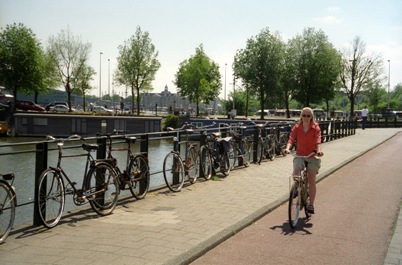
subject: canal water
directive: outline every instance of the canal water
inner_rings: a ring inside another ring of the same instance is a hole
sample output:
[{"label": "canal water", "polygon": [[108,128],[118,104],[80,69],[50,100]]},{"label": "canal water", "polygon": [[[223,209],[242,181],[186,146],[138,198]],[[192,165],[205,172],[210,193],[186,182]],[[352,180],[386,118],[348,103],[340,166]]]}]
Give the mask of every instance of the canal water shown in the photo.
[{"label": "canal water", "polygon": [[[15,225],[26,224],[32,224],[33,216],[33,208],[35,181],[35,169],[36,155],[34,152],[36,147],[35,143],[45,140],[40,138],[20,138],[7,137],[5,138],[0,138],[0,154],[11,152],[19,152],[21,153],[10,155],[0,155],[0,174],[12,172],[15,174],[15,180],[13,185],[17,195],[17,206]],[[172,137],[168,139],[150,140],[148,148],[148,158],[151,176],[150,189],[157,187],[166,185],[164,181],[162,170],[164,157],[168,153],[173,149],[173,144]],[[61,163],[62,167],[73,181],[77,182],[77,188],[81,187],[85,168],[86,157],[77,157],[73,158],[63,158]],[[125,167],[127,152],[118,152],[116,151],[112,154],[117,158],[119,166],[123,170]],[[58,150],[53,150],[48,152],[48,165],[55,166],[57,162]],[[62,154],[72,154],[83,153],[82,148],[68,148],[69,144],[65,143],[65,147]],[[72,198],[69,194],[66,198],[66,204],[65,211],[78,209],[72,202]],[[139,152],[140,143],[135,143],[132,149],[133,152]],[[6,146],[11,143],[28,143],[33,143],[28,145],[18,145]],[[132,196],[128,189],[121,192],[121,196],[128,195]],[[125,147],[124,142],[112,145],[115,147]],[[57,145],[49,143],[49,149],[55,149]],[[78,141],[72,145],[80,146],[82,142]],[[93,153],[94,157],[97,154]]]}]

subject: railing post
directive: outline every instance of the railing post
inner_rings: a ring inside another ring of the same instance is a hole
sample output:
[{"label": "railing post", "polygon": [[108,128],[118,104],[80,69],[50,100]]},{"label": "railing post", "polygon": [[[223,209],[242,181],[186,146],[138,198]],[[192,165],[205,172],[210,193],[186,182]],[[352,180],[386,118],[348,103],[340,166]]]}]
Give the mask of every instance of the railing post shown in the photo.
[{"label": "railing post", "polygon": [[141,134],[140,150],[141,153],[147,153],[148,155],[149,145],[149,135],[147,134],[143,134],[142,136]]},{"label": "railing post", "polygon": [[46,142],[36,143],[36,154],[35,175],[35,187],[34,197],[35,195],[34,202],[33,224],[34,225],[42,225],[42,222],[40,218],[39,211],[39,186],[39,176],[40,178],[42,172],[47,168],[48,158],[48,143]]},{"label": "railing post", "polygon": [[104,137],[100,137],[102,138],[97,138],[97,145],[99,146],[99,150],[98,148],[96,158],[99,159],[105,159],[106,157],[106,138]]},{"label": "railing post", "polygon": [[259,136],[259,131],[257,126],[254,127],[253,138],[253,163],[256,163],[257,161],[257,152]]}]

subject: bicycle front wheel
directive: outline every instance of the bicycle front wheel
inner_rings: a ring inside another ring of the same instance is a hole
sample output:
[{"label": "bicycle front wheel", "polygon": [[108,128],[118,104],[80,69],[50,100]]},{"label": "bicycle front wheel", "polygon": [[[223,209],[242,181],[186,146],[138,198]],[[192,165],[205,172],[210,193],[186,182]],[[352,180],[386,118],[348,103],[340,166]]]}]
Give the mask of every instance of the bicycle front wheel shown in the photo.
[{"label": "bicycle front wheel", "polygon": [[264,153],[264,145],[265,145],[263,140],[261,137],[258,141],[257,148],[257,163],[259,163],[260,164],[262,160]]},{"label": "bicycle front wheel", "polygon": [[275,148],[276,144],[276,140],[277,141],[275,136],[271,135],[270,137],[269,135],[268,146],[268,157],[272,162],[275,158],[276,154]]},{"label": "bicycle front wheel", "polygon": [[14,192],[10,189],[13,189],[6,183],[0,182],[0,244],[4,242],[11,230],[14,222],[15,216],[16,198]]},{"label": "bicycle front wheel", "polygon": [[41,175],[39,179],[38,192],[38,207],[39,215],[43,225],[48,228],[51,228],[56,226],[60,220],[64,209],[65,203],[65,193],[64,184],[62,179],[58,172],[53,169],[46,169]]},{"label": "bicycle front wheel", "polygon": [[136,199],[143,199],[146,195],[149,189],[150,177],[149,167],[147,159],[141,155],[137,155],[131,159],[130,158],[130,163],[128,169],[130,181],[129,187],[132,194]]},{"label": "bicycle front wheel", "polygon": [[242,141],[243,152],[242,156],[243,160],[243,165],[246,167],[248,167],[250,163],[251,157],[251,145],[249,141],[244,139]]},{"label": "bicycle front wheel", "polygon": [[200,156],[201,172],[203,177],[207,180],[209,180],[212,176],[212,172],[213,168],[211,154],[207,146],[201,146],[200,151]]},{"label": "bicycle front wheel", "polygon": [[180,191],[184,184],[184,177],[185,175],[183,163],[181,159],[177,153],[171,152],[166,155],[166,156],[164,160],[163,167],[163,172],[166,184],[171,191],[176,192]]},{"label": "bicycle front wheel", "polygon": [[231,148],[232,150],[228,153],[229,157],[230,168],[231,170],[235,168],[236,164],[238,163],[239,151],[237,145],[238,144],[234,141],[230,141]]},{"label": "bicycle front wheel", "polygon": [[293,229],[295,228],[299,219],[300,212],[301,206],[301,199],[298,193],[298,184],[297,186],[295,182],[292,186],[289,197],[288,210],[288,215],[290,227]]},{"label": "bicycle front wheel", "polygon": [[225,176],[228,176],[230,172],[231,167],[230,162],[229,155],[226,151],[221,157],[220,166],[221,173]]},{"label": "bicycle front wheel", "polygon": [[193,184],[195,183],[199,175],[199,157],[195,147],[194,148],[193,146],[188,149],[188,156],[186,162],[186,167],[189,179],[189,181]]},{"label": "bicycle front wheel", "polygon": [[108,215],[112,213],[117,203],[120,190],[119,189],[119,181],[116,173],[114,169],[107,163],[96,163],[89,171],[85,181],[86,182],[84,196],[88,199],[92,209],[98,214],[102,216]]}]

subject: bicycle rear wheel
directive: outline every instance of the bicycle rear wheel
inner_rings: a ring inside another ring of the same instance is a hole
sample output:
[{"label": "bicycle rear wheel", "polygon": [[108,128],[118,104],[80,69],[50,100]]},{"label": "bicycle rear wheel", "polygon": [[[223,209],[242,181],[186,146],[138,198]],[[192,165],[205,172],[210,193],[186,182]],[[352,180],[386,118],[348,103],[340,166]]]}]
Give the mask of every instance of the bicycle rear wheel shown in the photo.
[{"label": "bicycle rear wheel", "polygon": [[90,170],[85,180],[86,185],[85,186],[84,196],[88,199],[92,209],[98,214],[102,216],[108,215],[112,213],[117,204],[119,194],[120,190],[119,181],[116,173],[114,169],[107,163],[96,163]]},{"label": "bicycle rear wheel", "polygon": [[207,180],[209,180],[212,176],[212,172],[213,168],[211,155],[209,149],[204,144],[200,149],[200,157],[201,173],[203,177]]},{"label": "bicycle rear wheel", "polygon": [[189,181],[193,184],[195,183],[199,175],[199,157],[197,152],[194,146],[191,146],[188,151],[188,156],[186,162],[186,167],[189,179]]},{"label": "bicycle rear wheel", "polygon": [[15,194],[11,189],[13,189],[7,184],[9,183],[4,183],[0,180],[0,244],[4,242],[11,230],[14,222],[15,216],[16,199]]},{"label": "bicycle rear wheel", "polygon": [[60,220],[64,209],[65,203],[65,195],[64,184],[62,179],[58,172],[52,169],[48,169],[43,172],[39,178],[38,193],[38,207],[39,215],[43,225],[48,228],[51,228],[56,226]]},{"label": "bicycle rear wheel", "polygon": [[137,155],[130,159],[130,162],[127,173],[129,174],[130,183],[129,186],[130,191],[136,199],[143,199],[146,195],[149,189],[150,177],[149,167],[147,159],[142,155]]},{"label": "bicycle rear wheel", "polygon": [[163,167],[163,172],[166,184],[171,191],[176,192],[180,191],[184,184],[184,177],[185,175],[183,163],[181,159],[177,153],[171,152],[166,155],[166,156],[164,160]]},{"label": "bicycle rear wheel", "polygon": [[298,193],[298,185],[296,185],[296,181],[292,186],[289,197],[288,210],[288,215],[290,227],[293,229],[295,228],[299,219],[300,212],[301,206],[301,199]]},{"label": "bicycle rear wheel", "polygon": [[307,220],[308,219],[311,217],[311,214],[308,212],[307,207],[310,203],[309,192],[308,180],[307,175],[304,181],[304,190],[303,195],[304,193],[303,201],[304,209]]}]

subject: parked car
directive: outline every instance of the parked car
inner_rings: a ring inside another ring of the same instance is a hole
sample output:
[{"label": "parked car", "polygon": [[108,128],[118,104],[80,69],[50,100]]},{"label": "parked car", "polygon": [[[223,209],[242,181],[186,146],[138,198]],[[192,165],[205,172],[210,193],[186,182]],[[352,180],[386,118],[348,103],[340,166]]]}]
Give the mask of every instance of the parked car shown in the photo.
[{"label": "parked car", "polygon": [[108,109],[102,106],[92,106],[92,108],[91,108],[93,112],[98,113],[106,113],[113,114],[114,112],[114,110]]},{"label": "parked car", "polygon": [[28,111],[28,110],[33,111],[45,111],[45,108],[37,104],[32,101],[22,100],[17,100],[16,104],[16,108],[21,110]]},{"label": "parked car", "polygon": [[52,102],[46,105],[45,107],[46,111],[49,111],[50,109],[50,107],[57,105],[63,105],[67,107],[68,109],[68,105],[67,102],[59,101],[55,101],[53,102]]},{"label": "parked car", "polygon": [[[67,106],[63,105],[57,104],[58,105],[50,106],[49,111],[54,112],[69,112],[69,108]],[[76,110],[72,108],[71,110],[72,112]]]}]

